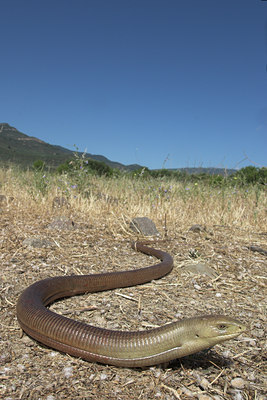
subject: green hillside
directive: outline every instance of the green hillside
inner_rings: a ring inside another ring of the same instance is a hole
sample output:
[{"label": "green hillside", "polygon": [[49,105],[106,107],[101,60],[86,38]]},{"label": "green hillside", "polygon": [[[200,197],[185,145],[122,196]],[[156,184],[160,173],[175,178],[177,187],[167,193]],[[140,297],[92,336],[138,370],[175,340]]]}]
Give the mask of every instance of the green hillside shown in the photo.
[{"label": "green hillside", "polygon": [[[32,166],[33,162],[37,160],[41,160],[45,162],[47,166],[54,168],[65,162],[73,157],[73,153],[74,152],[60,146],[49,144],[35,137],[29,136],[19,131],[15,128],[6,123],[0,123],[0,165],[6,165],[10,163],[14,163],[23,167],[27,167]],[[140,168],[140,165],[133,164],[127,166],[120,163],[111,161],[102,155],[94,155],[87,152],[86,157],[94,160],[101,161],[113,168],[117,168],[121,170],[126,170],[131,171]]]},{"label": "green hillside", "polygon": [[[0,166],[6,166],[10,164],[15,164],[24,168],[31,167],[35,161],[39,160],[44,161],[47,167],[53,169],[73,158],[74,152],[63,147],[49,144],[35,137],[26,135],[7,123],[0,123]],[[181,168],[165,170],[152,170],[152,175],[164,175],[164,177],[169,170],[169,174],[176,171],[190,175],[202,174],[228,176],[236,172],[236,170],[226,170],[222,168],[200,168]],[[84,158],[89,158],[93,160],[100,161],[106,164],[110,167],[124,171],[133,171],[140,170],[142,175],[143,167],[137,164],[127,165],[117,162],[112,161],[101,155],[97,155],[86,153]],[[78,153],[80,157],[84,153]]]}]

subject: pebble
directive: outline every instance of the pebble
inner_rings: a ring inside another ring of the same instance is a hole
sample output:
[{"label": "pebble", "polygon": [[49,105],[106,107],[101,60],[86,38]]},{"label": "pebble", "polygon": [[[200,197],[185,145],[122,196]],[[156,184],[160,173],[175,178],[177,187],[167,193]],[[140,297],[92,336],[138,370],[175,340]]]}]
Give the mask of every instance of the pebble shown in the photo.
[{"label": "pebble", "polygon": [[17,369],[20,370],[18,371],[22,373],[25,369],[25,366],[21,364],[17,364]]},{"label": "pebble", "polygon": [[24,335],[21,339],[22,342],[30,346],[33,346],[34,344],[32,340],[29,336]]},{"label": "pebble", "polygon": [[233,399],[236,400],[244,400],[244,398],[241,393],[240,391],[236,391],[236,393],[234,395]]},{"label": "pebble", "polygon": [[66,367],[63,369],[64,375],[66,378],[69,378],[73,376],[73,368],[71,367]]},{"label": "pebble", "polygon": [[40,236],[31,236],[33,237],[26,238],[23,242],[22,244],[25,246],[37,248],[43,248],[50,247],[54,246],[54,243],[51,241],[47,239],[39,237]]},{"label": "pebble", "polygon": [[237,389],[243,389],[245,386],[245,381],[241,378],[235,378],[231,380],[231,386]]},{"label": "pebble", "polygon": [[233,355],[232,354],[231,351],[227,349],[225,350],[224,350],[222,354],[224,356],[222,357],[229,358]]},{"label": "pebble", "polygon": [[0,373],[2,374],[3,372],[3,374],[7,373],[11,371],[11,368],[7,367],[4,367],[3,370],[2,368]]},{"label": "pebble", "polygon": [[198,394],[198,400],[212,400],[212,397],[209,396],[205,394],[202,395],[201,393],[199,396]]},{"label": "pebble", "polygon": [[216,272],[206,264],[204,263],[191,263],[189,264],[188,264],[183,267],[182,266],[182,271],[188,271],[191,273],[198,275],[206,275],[212,278],[216,278],[218,276]]},{"label": "pebble", "polygon": [[48,226],[49,229],[67,230],[71,230],[76,228],[76,226],[74,222],[72,220],[65,216],[58,216],[53,219],[53,220]]},{"label": "pebble", "polygon": [[255,330],[254,332],[254,336],[259,337],[257,338],[261,338],[265,336],[265,333],[263,329],[259,329],[258,331]]},{"label": "pebble", "polygon": [[161,371],[157,370],[155,370],[154,375],[157,379],[158,378],[161,376]]},{"label": "pebble", "polygon": [[207,230],[206,229],[204,226],[197,224],[192,225],[189,229],[189,231],[196,232],[194,233],[199,233]]},{"label": "pebble", "polygon": [[208,380],[206,378],[202,378],[200,382],[199,383],[200,386],[205,390],[207,390],[209,388],[209,384],[210,384]]},{"label": "pebble", "polygon": [[249,345],[253,347],[256,347],[257,345],[256,340],[254,339],[250,339],[249,341]]}]

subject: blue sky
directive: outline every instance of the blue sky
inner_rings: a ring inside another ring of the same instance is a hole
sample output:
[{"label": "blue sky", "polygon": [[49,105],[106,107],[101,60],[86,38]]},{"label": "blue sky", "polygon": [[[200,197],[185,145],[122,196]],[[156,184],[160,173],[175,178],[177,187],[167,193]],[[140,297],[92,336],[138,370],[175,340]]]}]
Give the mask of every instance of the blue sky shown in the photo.
[{"label": "blue sky", "polygon": [[137,163],[151,168],[202,167],[214,167],[239,168],[251,164],[261,167],[267,164],[267,2],[258,0],[34,0],[0,0],[0,49],[1,53],[0,72],[0,122],[6,122],[29,135],[35,136],[47,142],[73,149],[75,144],[81,151],[104,155],[112,160],[127,164]]}]

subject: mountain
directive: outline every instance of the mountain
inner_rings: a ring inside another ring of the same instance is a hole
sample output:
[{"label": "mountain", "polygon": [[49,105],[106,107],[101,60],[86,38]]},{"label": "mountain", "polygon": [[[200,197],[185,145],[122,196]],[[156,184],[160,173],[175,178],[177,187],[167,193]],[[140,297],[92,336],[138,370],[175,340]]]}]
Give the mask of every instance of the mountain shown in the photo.
[{"label": "mountain", "polygon": [[[37,160],[42,160],[50,167],[54,168],[65,162],[73,158],[73,154],[74,152],[63,147],[49,144],[35,137],[27,135],[10,126],[8,123],[0,123],[0,164],[5,165],[9,163],[13,163],[25,167],[32,166],[33,162]],[[141,166],[137,164],[127,165],[112,161],[101,155],[94,155],[86,152],[86,157],[94,160],[101,161],[113,168],[129,171],[141,168]]]},{"label": "mountain", "polygon": [[[35,137],[27,135],[10,126],[8,123],[0,123],[0,165],[7,165],[11,163],[24,167],[31,167],[35,161],[40,160],[44,161],[46,165],[52,168],[55,168],[61,164],[73,158],[74,152],[63,147],[49,144]],[[126,165],[112,161],[101,155],[94,155],[86,152],[85,157],[95,160],[103,162],[111,167],[126,171],[131,171],[143,168],[137,164]],[[203,173],[210,174],[229,175],[237,171],[235,170],[227,170],[220,168],[184,168],[172,169],[186,172],[188,174],[198,174]],[[80,157],[83,153],[79,152]]]}]

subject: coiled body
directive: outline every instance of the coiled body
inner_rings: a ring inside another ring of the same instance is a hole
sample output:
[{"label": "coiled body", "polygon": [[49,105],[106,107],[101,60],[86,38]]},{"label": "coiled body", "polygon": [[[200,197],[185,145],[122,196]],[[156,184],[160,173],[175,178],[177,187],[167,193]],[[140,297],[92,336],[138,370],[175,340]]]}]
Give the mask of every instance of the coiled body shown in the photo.
[{"label": "coiled body", "polygon": [[174,322],[152,330],[127,332],[123,331],[116,331],[99,328],[77,321],[68,318],[51,311],[45,307],[58,298],[89,292],[94,292],[123,287],[132,286],[160,278],[170,272],[173,266],[173,259],[168,253],[148,247],[140,243],[135,243],[132,247],[146,254],[155,256],[163,261],[158,264],[135,270],[100,274],[56,277],[39,281],[28,287],[20,296],[17,305],[17,318],[22,328],[28,335],[45,344],[61,351],[87,360],[120,366],[132,367],[152,365],[164,362],[196,352],[228,339],[235,337],[246,329],[240,322],[229,317],[216,315],[191,318]]}]

